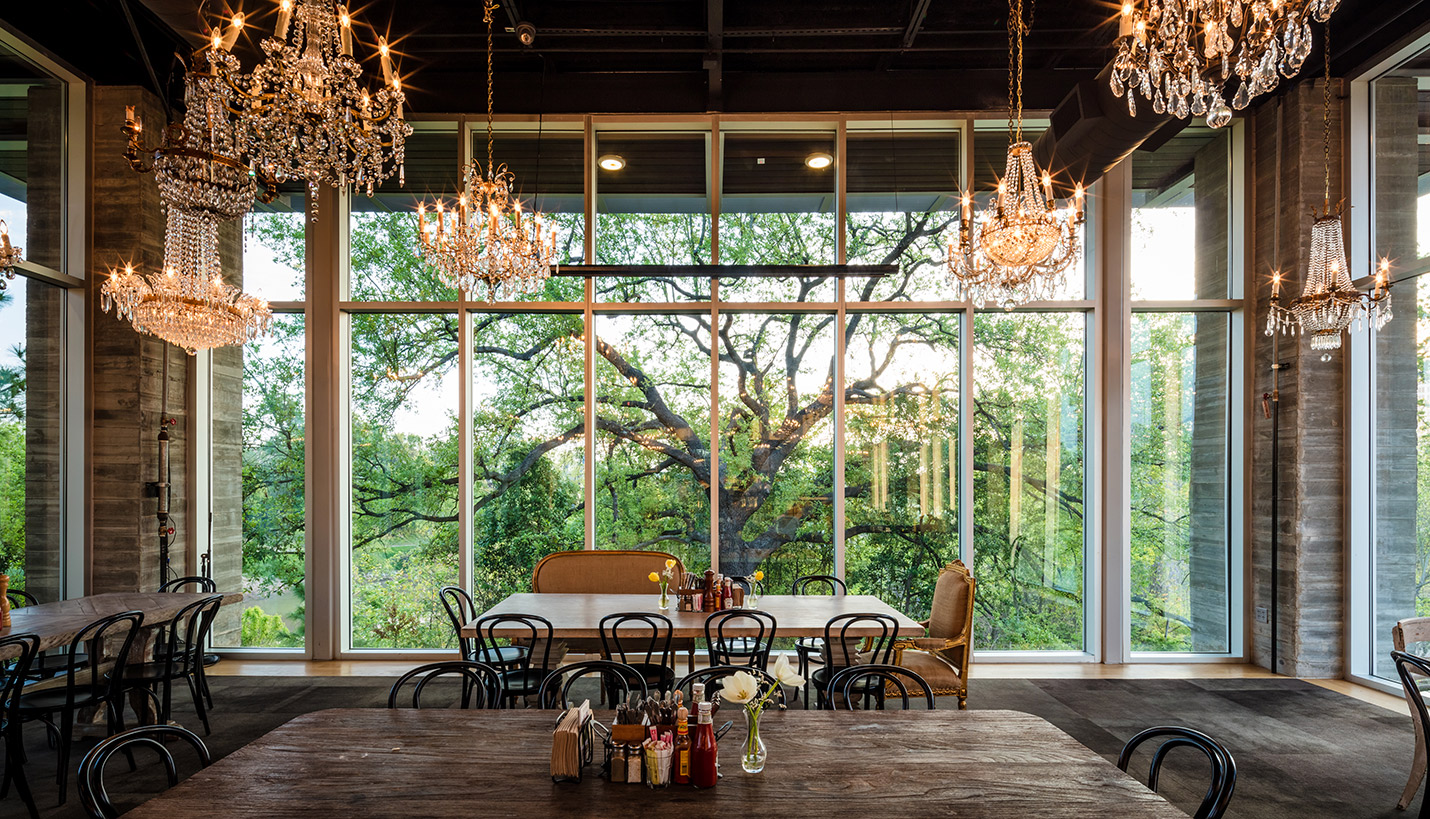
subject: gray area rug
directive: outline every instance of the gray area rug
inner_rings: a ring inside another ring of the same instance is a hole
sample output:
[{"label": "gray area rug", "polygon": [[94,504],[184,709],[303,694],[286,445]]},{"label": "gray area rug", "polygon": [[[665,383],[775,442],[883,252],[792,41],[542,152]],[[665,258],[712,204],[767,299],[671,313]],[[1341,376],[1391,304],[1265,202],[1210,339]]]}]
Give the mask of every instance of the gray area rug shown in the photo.
[{"label": "gray area rug", "polygon": [[[1043,680],[976,680],[971,689],[970,708],[1022,710],[1045,718],[1102,756],[1114,761],[1126,738],[1152,725],[1185,725],[1207,732],[1228,746],[1238,761],[1239,777],[1229,816],[1275,819],[1298,817],[1417,817],[1421,796],[1404,813],[1394,810],[1414,749],[1410,719],[1301,681],[1286,679],[1111,680],[1049,679]],[[385,707],[390,678],[210,677],[217,708],[211,716],[213,735],[205,739],[216,758],[227,754],[297,715],[331,707]],[[55,752],[47,747],[41,725],[27,724],[28,775],[44,817],[83,817],[72,778],[67,805],[56,808]],[[1206,761],[1198,752],[1186,748],[1170,755],[1160,790],[1184,810],[1193,811],[1207,783]],[[130,807],[161,787],[162,776],[154,760],[141,752],[139,774],[130,775],[121,756],[110,767],[111,788],[120,807]],[[175,693],[174,714],[185,725],[199,730],[185,694]],[[13,791],[0,804],[0,817],[25,815]],[[1133,774],[1145,780],[1146,751],[1133,763]],[[81,739],[75,750],[74,765],[94,741]],[[939,705],[953,708],[953,697]]]}]

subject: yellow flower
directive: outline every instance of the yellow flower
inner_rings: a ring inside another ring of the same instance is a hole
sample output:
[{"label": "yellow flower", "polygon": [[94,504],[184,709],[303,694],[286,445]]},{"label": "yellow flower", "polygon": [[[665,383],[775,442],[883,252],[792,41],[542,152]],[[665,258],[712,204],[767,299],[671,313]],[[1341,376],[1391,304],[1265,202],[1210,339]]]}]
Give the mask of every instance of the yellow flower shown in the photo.
[{"label": "yellow flower", "polygon": [[665,561],[665,565],[667,569],[674,568],[676,564],[676,560],[672,558]]},{"label": "yellow flower", "polygon": [[756,570],[753,575],[754,579],[757,581],[762,581],[764,577],[764,573],[760,570]]},{"label": "yellow flower", "polygon": [[651,582],[659,582],[659,577],[657,573],[653,571],[648,576]]}]

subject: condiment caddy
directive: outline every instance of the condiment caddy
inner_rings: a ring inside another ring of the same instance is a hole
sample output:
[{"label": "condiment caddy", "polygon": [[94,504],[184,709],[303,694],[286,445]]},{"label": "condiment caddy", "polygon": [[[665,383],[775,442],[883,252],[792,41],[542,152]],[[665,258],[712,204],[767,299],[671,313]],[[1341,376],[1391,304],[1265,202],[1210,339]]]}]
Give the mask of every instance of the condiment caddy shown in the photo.
[{"label": "condiment caddy", "polygon": [[651,697],[641,700],[638,694],[632,695],[630,702],[618,704],[615,723],[607,729],[602,725],[602,733],[606,740],[603,773],[614,784],[643,784],[653,789],[665,788],[672,784],[711,788],[718,779],[715,764],[718,740],[733,725],[728,720],[717,732],[714,728],[713,715],[719,703],[705,700],[703,694],[704,685],[696,683],[693,690],[694,719],[683,701],[683,692],[677,691],[662,698]]}]

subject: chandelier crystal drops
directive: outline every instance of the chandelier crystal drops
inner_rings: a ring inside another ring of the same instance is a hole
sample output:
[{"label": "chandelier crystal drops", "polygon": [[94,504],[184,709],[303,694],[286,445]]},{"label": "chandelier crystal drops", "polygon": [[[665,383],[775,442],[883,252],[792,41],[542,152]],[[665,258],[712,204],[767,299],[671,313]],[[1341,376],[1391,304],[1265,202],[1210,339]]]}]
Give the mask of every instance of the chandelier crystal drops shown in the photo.
[{"label": "chandelier crystal drops", "polygon": [[241,216],[252,206],[258,187],[248,168],[238,160],[237,140],[226,98],[230,92],[214,73],[205,70],[201,54],[185,78],[186,113],[183,122],[168,125],[162,146],[151,150],[143,146],[143,124],[131,105],[126,110],[126,157],[137,172],[154,171],[166,217],[163,272],[145,277],[127,264],[123,270],[114,270],[101,287],[101,306],[132,322],[137,331],[152,334],[193,354],[202,349],[243,343],[266,333],[271,316],[267,303],[223,282],[218,243],[218,225]]},{"label": "chandelier crystal drops", "polygon": [[1329,61],[1327,57],[1323,89],[1323,144],[1325,167],[1325,187],[1324,210],[1317,212],[1313,209],[1312,243],[1309,264],[1303,293],[1286,308],[1280,304],[1280,273],[1273,275],[1271,301],[1265,333],[1309,334],[1311,349],[1323,352],[1322,361],[1330,361],[1330,351],[1341,348],[1343,332],[1372,324],[1378,330],[1392,319],[1388,259],[1381,258],[1371,293],[1361,293],[1353,284],[1345,257],[1342,220],[1343,200],[1332,207],[1330,201],[1330,120],[1331,106]]},{"label": "chandelier crystal drops", "polygon": [[[1114,94],[1126,97],[1130,115],[1138,114],[1134,90],[1139,91],[1157,114],[1169,113],[1178,118],[1205,115],[1207,124],[1213,128],[1224,127],[1231,119],[1233,109],[1244,110],[1254,98],[1275,89],[1281,77],[1295,77],[1313,48],[1310,21],[1325,22],[1338,6],[1340,0],[1144,0],[1126,0],[1121,11],[1117,51],[1109,82]],[[1234,78],[1239,82],[1228,106],[1227,87]]]},{"label": "chandelier crystal drops", "polygon": [[386,38],[379,37],[377,49],[384,83],[374,94],[362,82],[363,69],[353,56],[353,20],[345,5],[335,5],[328,0],[279,0],[279,13],[274,35],[260,43],[265,56],[249,75],[240,75],[238,62],[228,53],[244,23],[242,14],[234,14],[227,34],[212,33],[214,51],[223,53],[214,63],[225,80],[240,92],[236,109],[246,153],[256,170],[277,182],[305,180],[312,200],[321,182],[336,187],[347,183],[371,196],[376,186],[394,174],[404,183],[405,139],[413,132],[402,116],[405,99]]},{"label": "chandelier crystal drops", "polygon": [[1084,218],[1082,185],[1076,185],[1072,206],[1064,210],[1054,200],[1051,175],[1039,173],[1032,155],[1032,145],[1022,138],[1022,91],[1023,39],[1032,21],[1024,20],[1022,0],[1011,0],[1009,18],[1009,144],[1004,175],[980,220],[974,221],[972,194],[963,194],[959,239],[948,247],[948,265],[958,297],[978,303],[993,301],[1009,309],[1023,302],[1056,298],[1062,286],[1064,273],[1079,255],[1079,230]]},{"label": "chandelier crystal drops", "polygon": [[5,291],[7,280],[13,280],[15,276],[14,269],[19,263],[23,261],[22,248],[12,244],[8,231],[8,225],[4,220],[0,220],[0,292]]},{"label": "chandelier crystal drops", "polygon": [[485,169],[474,159],[464,171],[462,189],[455,203],[435,202],[429,215],[427,203],[418,204],[418,254],[426,264],[436,269],[442,282],[471,296],[484,292],[488,301],[509,300],[538,289],[557,267],[555,229],[539,212],[524,213],[519,199],[514,195],[515,179],[505,166],[493,162],[493,51],[492,26],[495,3],[484,2],[484,18],[488,28],[487,55],[487,160]]}]

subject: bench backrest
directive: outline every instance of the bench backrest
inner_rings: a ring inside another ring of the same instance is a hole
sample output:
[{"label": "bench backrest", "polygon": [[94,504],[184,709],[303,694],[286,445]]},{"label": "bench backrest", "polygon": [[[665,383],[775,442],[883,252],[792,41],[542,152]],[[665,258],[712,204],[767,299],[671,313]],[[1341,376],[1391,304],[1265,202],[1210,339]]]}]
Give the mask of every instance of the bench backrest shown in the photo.
[{"label": "bench backrest", "polygon": [[659,586],[648,579],[651,572],[664,572],[667,559],[677,560],[672,589],[678,585],[684,569],[682,564],[671,554],[655,551],[619,550],[581,550],[552,553],[543,558],[534,568],[531,591],[542,593],[578,593],[659,594]]}]

